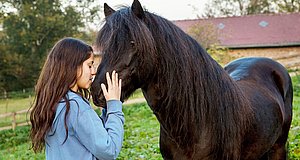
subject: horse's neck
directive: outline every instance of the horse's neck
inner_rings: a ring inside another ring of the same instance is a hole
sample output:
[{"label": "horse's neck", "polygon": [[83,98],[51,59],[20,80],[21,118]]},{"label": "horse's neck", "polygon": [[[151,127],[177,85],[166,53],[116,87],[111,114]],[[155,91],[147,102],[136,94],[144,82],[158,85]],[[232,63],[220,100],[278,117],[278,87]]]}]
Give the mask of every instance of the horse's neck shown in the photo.
[{"label": "horse's neck", "polygon": [[161,95],[161,90],[159,90],[159,86],[158,83],[154,82],[155,83],[151,83],[146,86],[147,87],[142,88],[142,89],[144,96],[147,101],[147,102],[151,109],[155,112],[160,104],[159,104],[162,98]]},{"label": "horse's neck", "polygon": [[[225,105],[222,102],[230,103],[230,99],[234,99],[232,96],[227,99],[219,96],[220,93],[226,93],[230,92],[235,93],[237,88],[235,87],[235,83],[221,66],[208,55],[204,55],[204,58],[202,60],[201,66],[197,66],[197,69],[192,69],[191,73],[193,72],[195,77],[189,78],[194,83],[184,83],[185,79],[181,79],[182,82],[175,82],[178,83],[182,83],[181,85],[171,84],[165,85],[167,80],[175,77],[162,77],[156,76],[142,89],[148,104],[153,111],[160,123],[165,123],[177,125],[186,125],[188,129],[188,127],[200,128],[197,123],[206,123],[198,120],[201,119],[207,119],[206,116],[210,116],[213,117],[213,115],[207,115],[208,110],[211,114],[214,110]],[[185,119],[186,117],[192,121],[198,119],[196,123],[191,123]],[[179,88],[176,90],[173,89],[179,87],[187,87],[187,84],[189,89],[190,90]],[[178,116],[179,117],[172,119],[165,118],[169,116]],[[163,81],[162,78],[167,78]],[[171,86],[173,88],[167,88]],[[219,102],[215,102],[216,99]],[[180,92],[183,91],[184,93]]]},{"label": "horse's neck", "polygon": [[[168,78],[164,77],[159,77],[158,74],[163,74],[161,73],[155,73],[150,82],[144,83],[145,84],[146,84],[142,89],[145,97],[149,105],[154,112],[158,112],[158,110],[164,110],[164,108],[167,108],[171,106],[163,106],[163,102],[169,101],[168,105],[173,105],[173,107],[187,107],[176,103],[179,97],[180,98],[180,94],[171,93],[173,94],[167,93],[170,91],[170,87],[169,89],[164,82],[168,81]],[[209,87],[212,91],[215,86],[215,90],[219,90],[218,89],[218,87],[214,85],[210,82],[208,81],[215,81],[211,79],[213,78],[218,79],[222,79],[222,83],[230,85],[230,83],[235,83],[234,81],[230,80],[231,78],[230,77],[224,69],[213,59],[206,53],[203,53],[205,58],[203,58],[205,63],[202,63],[203,66],[201,66],[194,70],[196,72],[202,72],[206,74],[202,74],[202,79],[198,79],[196,83],[201,81],[201,86],[204,87]],[[207,94],[204,92],[200,92],[202,93],[197,92],[197,97],[201,94]],[[174,84],[173,83],[172,87],[178,87],[178,85]],[[219,95],[219,92],[214,92],[216,93],[215,97]],[[202,88],[198,88],[198,90],[205,90]],[[166,80],[161,80],[162,78],[166,78]],[[202,69],[202,71],[198,70]],[[197,75],[193,75],[191,76],[195,76]],[[211,67],[206,67],[209,66]],[[173,78],[175,77],[170,77]],[[197,78],[199,77],[194,77]],[[183,83],[185,82],[180,82]],[[181,86],[184,87],[186,86]]]}]

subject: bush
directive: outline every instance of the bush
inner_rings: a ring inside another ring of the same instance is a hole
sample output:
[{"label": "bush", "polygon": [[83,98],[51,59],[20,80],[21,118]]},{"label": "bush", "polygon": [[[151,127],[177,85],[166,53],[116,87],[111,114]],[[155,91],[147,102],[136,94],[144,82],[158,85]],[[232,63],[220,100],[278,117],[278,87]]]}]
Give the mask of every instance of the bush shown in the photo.
[{"label": "bush", "polygon": [[18,127],[14,130],[10,129],[11,130],[6,130],[0,131],[0,150],[8,149],[9,148],[13,148],[19,145],[30,142],[28,134],[30,131],[30,127],[28,126],[24,126],[26,127]]},{"label": "bush", "polygon": [[0,99],[11,98],[28,98],[29,96],[33,96],[34,94],[34,89],[32,88],[26,88],[28,89],[24,89],[21,91],[16,91],[6,92],[6,94],[4,90],[0,90]]}]

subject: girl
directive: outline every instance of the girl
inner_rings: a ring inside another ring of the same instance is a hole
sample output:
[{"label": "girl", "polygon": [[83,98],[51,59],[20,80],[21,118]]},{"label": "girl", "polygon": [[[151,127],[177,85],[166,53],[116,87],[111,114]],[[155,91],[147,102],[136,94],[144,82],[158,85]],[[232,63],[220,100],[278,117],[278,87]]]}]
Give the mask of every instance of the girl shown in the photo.
[{"label": "girl", "polygon": [[121,78],[119,81],[117,72],[113,71],[111,77],[108,72],[106,75],[108,88],[103,84],[101,84],[107,103],[107,110],[103,109],[101,118],[100,119],[89,103],[90,95],[88,89],[90,87],[95,71],[93,64],[94,59],[92,47],[77,39],[71,38],[64,38],[56,43],[50,52],[43,67],[36,86],[36,100],[30,115],[30,119],[32,126],[30,135],[32,142],[32,147],[35,152],[39,152],[45,148],[46,158],[50,160],[99,159],[116,159],[121,149],[124,133],[124,115],[122,111],[122,104],[120,100],[121,88]]}]

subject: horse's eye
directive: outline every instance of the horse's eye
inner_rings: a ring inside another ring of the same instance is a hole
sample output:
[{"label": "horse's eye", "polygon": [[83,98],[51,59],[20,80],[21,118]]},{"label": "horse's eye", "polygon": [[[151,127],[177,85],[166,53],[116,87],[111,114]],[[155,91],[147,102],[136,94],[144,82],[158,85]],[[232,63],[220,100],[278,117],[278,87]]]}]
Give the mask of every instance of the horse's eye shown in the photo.
[{"label": "horse's eye", "polygon": [[130,41],[130,44],[133,48],[135,46],[135,42],[134,41]]}]

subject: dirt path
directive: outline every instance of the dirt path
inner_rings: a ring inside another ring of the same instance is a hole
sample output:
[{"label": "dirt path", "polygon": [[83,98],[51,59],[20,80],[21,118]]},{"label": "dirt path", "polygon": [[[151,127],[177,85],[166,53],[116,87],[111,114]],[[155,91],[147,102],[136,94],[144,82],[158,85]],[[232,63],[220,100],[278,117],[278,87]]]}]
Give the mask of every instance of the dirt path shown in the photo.
[{"label": "dirt path", "polygon": [[147,102],[146,101],[144,97],[142,98],[130,99],[124,102],[123,104],[126,105],[137,103]]}]

